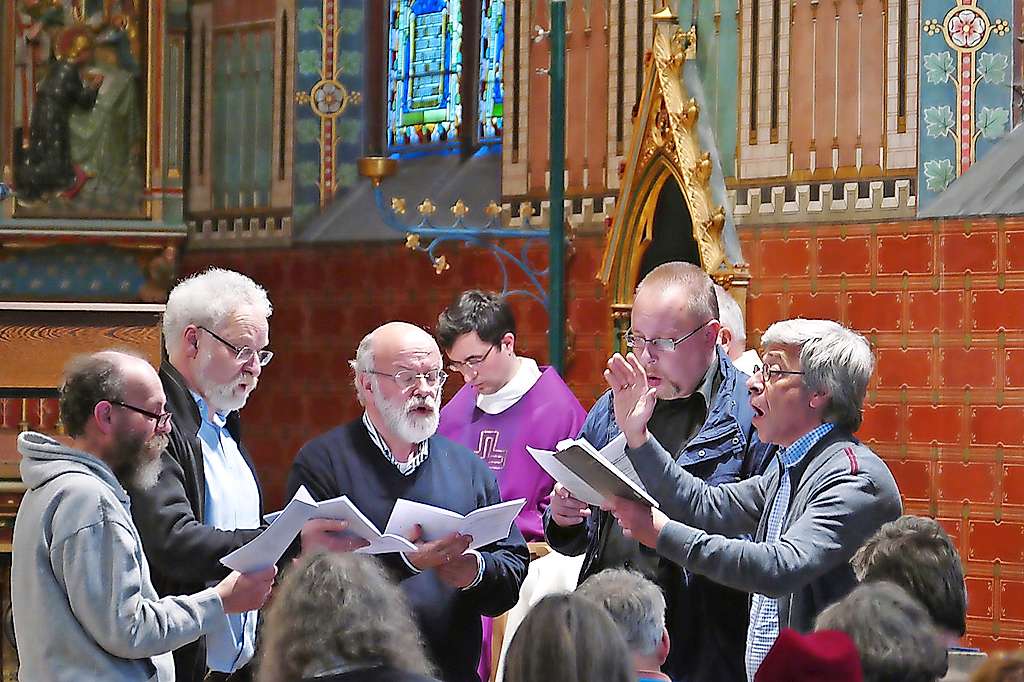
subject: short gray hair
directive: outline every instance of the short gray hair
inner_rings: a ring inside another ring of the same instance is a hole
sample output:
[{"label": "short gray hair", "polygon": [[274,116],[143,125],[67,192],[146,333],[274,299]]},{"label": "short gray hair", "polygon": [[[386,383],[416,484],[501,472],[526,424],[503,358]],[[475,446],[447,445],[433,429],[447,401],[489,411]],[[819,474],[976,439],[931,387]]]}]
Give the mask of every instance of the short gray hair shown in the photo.
[{"label": "short gray hair", "polygon": [[741,341],[746,339],[745,323],[743,313],[738,303],[722,286],[715,284],[714,287],[719,309],[719,320],[723,326],[729,329],[732,333],[733,337]]},{"label": "short gray hair", "polygon": [[827,393],[830,398],[825,414],[826,420],[855,432],[860,427],[864,400],[875,362],[869,343],[863,336],[833,321],[797,318],[773,323],[762,336],[762,346],[779,345],[800,348],[799,357],[804,383],[811,391]]},{"label": "short gray hair", "polygon": [[[362,338],[357,348],[355,358],[349,361],[349,365],[353,372],[353,377],[355,392],[360,404],[365,406],[365,402],[366,398],[359,380],[358,373],[369,373],[374,371],[374,355],[373,342],[374,332],[372,331]],[[377,377],[371,377],[374,381]]]},{"label": "short gray hair", "polygon": [[193,275],[178,283],[170,292],[163,317],[163,334],[168,353],[178,349],[184,329],[191,324],[216,329],[220,327],[224,319],[242,307],[253,306],[267,319],[271,316],[273,309],[265,289],[247,276],[234,271],[218,268],[210,268],[203,272]]},{"label": "short gray hair", "polygon": [[884,581],[861,584],[838,602],[828,607],[817,617],[815,630],[836,630],[847,633],[855,643],[860,654],[864,682],[934,682],[946,675],[948,662],[946,649],[927,610],[897,585]]},{"label": "short gray hair", "polygon": [[647,656],[654,654],[661,640],[665,626],[665,597],[657,585],[637,572],[623,569],[606,569],[586,579],[576,591],[579,595],[603,607],[609,614],[623,635],[630,649],[636,654]]}]

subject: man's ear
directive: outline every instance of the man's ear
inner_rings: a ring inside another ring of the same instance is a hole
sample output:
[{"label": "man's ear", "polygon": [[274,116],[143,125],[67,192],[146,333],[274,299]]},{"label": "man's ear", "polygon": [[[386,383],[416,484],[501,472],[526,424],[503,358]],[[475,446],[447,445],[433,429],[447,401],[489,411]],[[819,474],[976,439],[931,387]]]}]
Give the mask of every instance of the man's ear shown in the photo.
[{"label": "man's ear", "polygon": [[183,347],[186,357],[194,359],[198,354],[198,327],[193,325],[189,325],[182,331]]},{"label": "man's ear", "polygon": [[811,394],[809,405],[812,409],[824,411],[825,408],[827,408],[831,398],[830,393],[826,392],[816,392]]},{"label": "man's ear", "polygon": [[110,433],[113,429],[112,419],[113,405],[109,402],[105,400],[97,403],[93,409],[93,418],[99,431],[105,434]]},{"label": "man's ear", "polygon": [[507,349],[510,354],[514,354],[515,336],[512,332],[508,332],[500,339],[500,344],[503,350]]},{"label": "man's ear", "polygon": [[722,346],[723,348],[728,349],[733,339],[733,333],[728,327],[722,326],[719,331],[718,340],[718,344]]},{"label": "man's ear", "polygon": [[663,628],[661,639],[659,643],[657,654],[662,664],[667,660],[671,647],[670,637],[667,628]]}]

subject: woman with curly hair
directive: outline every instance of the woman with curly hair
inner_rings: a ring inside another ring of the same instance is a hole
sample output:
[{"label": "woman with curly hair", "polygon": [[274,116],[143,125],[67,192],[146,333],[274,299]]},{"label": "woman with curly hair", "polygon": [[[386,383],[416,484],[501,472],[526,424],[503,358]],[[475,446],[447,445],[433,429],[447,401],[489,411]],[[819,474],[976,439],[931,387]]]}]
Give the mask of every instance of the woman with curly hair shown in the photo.
[{"label": "woman with curly hair", "polygon": [[318,553],[304,558],[290,570],[275,594],[266,618],[262,656],[258,679],[262,682],[434,682],[419,632],[401,590],[389,581],[380,565],[368,556],[346,553]]}]

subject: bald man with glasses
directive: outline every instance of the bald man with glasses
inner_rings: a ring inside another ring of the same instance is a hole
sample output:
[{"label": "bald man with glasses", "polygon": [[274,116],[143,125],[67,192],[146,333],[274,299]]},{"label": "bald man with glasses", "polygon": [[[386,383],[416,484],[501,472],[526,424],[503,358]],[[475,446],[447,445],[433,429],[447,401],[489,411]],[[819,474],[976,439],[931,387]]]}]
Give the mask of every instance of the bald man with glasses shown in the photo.
[{"label": "bald man with glasses", "polygon": [[[287,492],[290,497],[303,485],[317,501],[346,495],[377,528],[385,529],[397,499],[407,499],[464,514],[502,501],[497,482],[487,465],[469,449],[437,434],[441,390],[446,378],[437,342],[423,329],[401,322],[391,322],[373,331],[360,342],[353,365],[356,394],[365,411],[362,417],[319,436],[300,448],[289,476]],[[445,682],[478,682],[477,665],[480,654],[481,616],[497,616],[515,605],[530,557],[521,532],[513,525],[509,537],[470,551],[471,537],[455,533],[430,542],[411,537],[421,547],[417,553],[381,555],[382,561],[402,587],[418,619],[431,657]],[[342,534],[334,538],[302,533],[303,552],[320,547],[335,551],[351,551],[363,543]]]},{"label": "bald man with glasses", "polygon": [[[737,370],[717,342],[720,327],[718,305],[711,279],[702,269],[689,263],[673,262],[658,266],[643,279],[636,291],[625,343],[645,369],[648,383],[656,398],[650,429],[653,438],[688,472],[713,485],[738,481],[760,472],[766,453],[751,423],[753,415],[747,395],[746,376]],[[667,600],[666,624],[673,645],[661,670],[677,682],[746,682],[743,658],[747,617],[747,595],[689,572],[623,533],[611,514],[578,501],[569,490],[557,485],[545,518],[545,535],[553,548],[566,555],[585,555],[580,581],[609,568],[635,569],[660,586]],[[581,435],[596,447],[602,447],[621,434],[615,416],[633,405],[622,405],[611,390],[600,397],[588,416]],[[609,363],[609,368],[622,358],[617,355]],[[610,384],[616,376],[604,373]],[[628,387],[615,386],[619,393]]]}]

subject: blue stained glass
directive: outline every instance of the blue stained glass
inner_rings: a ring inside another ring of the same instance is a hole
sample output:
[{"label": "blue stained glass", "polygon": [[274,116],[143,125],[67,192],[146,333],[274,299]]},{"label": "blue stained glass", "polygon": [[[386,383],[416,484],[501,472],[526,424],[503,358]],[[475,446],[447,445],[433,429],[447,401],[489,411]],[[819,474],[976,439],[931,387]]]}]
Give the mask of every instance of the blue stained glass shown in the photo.
[{"label": "blue stained glass", "polygon": [[500,140],[503,121],[503,73],[504,24],[505,14],[503,0],[482,0],[481,23],[479,108],[479,136],[481,140]]},{"label": "blue stained glass", "polygon": [[388,118],[388,146],[392,153],[421,149],[423,145],[457,145],[462,110],[459,86],[462,70],[461,44],[462,32],[460,0],[392,0],[390,12]]}]

